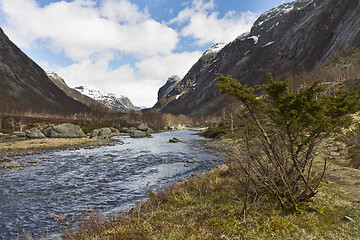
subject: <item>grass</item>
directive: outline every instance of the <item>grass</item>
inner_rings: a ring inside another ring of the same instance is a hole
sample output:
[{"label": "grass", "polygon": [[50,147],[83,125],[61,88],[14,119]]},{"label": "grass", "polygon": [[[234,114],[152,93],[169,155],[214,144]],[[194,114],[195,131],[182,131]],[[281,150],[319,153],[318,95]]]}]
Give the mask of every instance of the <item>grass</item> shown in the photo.
[{"label": "grass", "polygon": [[9,142],[4,142],[0,143],[0,151],[7,151],[21,149],[28,149],[49,148],[53,147],[72,146],[76,146],[98,141],[97,139],[81,138],[50,138],[48,139],[36,139],[19,141]]},{"label": "grass", "polygon": [[[149,200],[137,203],[133,210],[113,219],[106,219],[102,216],[98,220],[94,213],[91,217],[83,217],[83,222],[77,223],[78,228],[68,230],[63,236],[64,239],[360,239],[360,203],[357,195],[353,195],[340,185],[331,181],[327,181],[313,200],[301,208],[301,213],[288,212],[280,209],[272,199],[267,199],[260,195],[250,201],[246,218],[243,215],[243,193],[237,181],[225,165],[200,176],[174,183],[167,188],[156,193],[149,192]],[[345,216],[350,217],[353,221],[346,220]],[[100,223],[92,227],[92,222]]]}]

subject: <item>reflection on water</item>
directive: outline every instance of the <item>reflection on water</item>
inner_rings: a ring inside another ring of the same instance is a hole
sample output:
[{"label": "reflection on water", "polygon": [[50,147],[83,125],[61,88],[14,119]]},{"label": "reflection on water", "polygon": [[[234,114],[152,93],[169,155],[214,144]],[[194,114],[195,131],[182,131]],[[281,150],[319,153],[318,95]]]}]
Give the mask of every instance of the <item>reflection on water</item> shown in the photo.
[{"label": "reflection on water", "polygon": [[[85,149],[57,152],[51,154],[30,156],[18,161],[28,161],[32,159],[37,161],[37,165],[14,169],[0,169],[0,239],[12,239],[17,237],[18,233],[22,233],[23,229],[33,234],[46,233],[53,238],[57,238],[55,233],[59,231],[60,225],[49,215],[53,214],[67,216],[75,215],[90,206],[105,213],[110,214],[123,210],[130,210],[134,203],[139,200],[145,187],[154,190],[169,183],[174,180],[190,176],[194,172],[204,171],[217,165],[219,157],[216,152],[201,148],[200,140],[204,139],[196,135],[191,131],[182,131],[153,134],[153,138],[133,139],[126,137],[118,137],[125,142],[121,145],[101,147],[94,149]],[[169,144],[168,140],[175,137],[185,142]],[[190,160],[196,161],[192,164],[184,163]]]}]

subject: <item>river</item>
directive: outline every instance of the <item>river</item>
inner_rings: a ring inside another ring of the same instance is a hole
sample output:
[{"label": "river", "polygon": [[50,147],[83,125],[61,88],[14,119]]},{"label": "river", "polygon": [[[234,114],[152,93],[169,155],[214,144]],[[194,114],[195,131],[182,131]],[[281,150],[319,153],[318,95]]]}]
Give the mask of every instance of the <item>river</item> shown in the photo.
[{"label": "river", "polygon": [[[73,216],[81,212],[86,208],[91,207],[106,214],[110,215],[123,210],[130,210],[135,202],[140,200],[145,188],[155,190],[169,184],[173,181],[191,176],[192,173],[205,171],[218,165],[220,157],[216,151],[203,148],[202,143],[205,139],[188,130],[158,133],[151,138],[134,139],[124,136],[117,137],[125,143],[112,146],[106,146],[94,149],[84,149],[63,151],[42,155],[26,156],[16,161],[30,163],[27,167],[12,169],[0,169],[0,239],[15,239],[25,231],[31,234],[36,239],[40,236],[45,236],[52,239],[59,239],[61,230],[64,226],[56,222],[52,214],[68,217]],[[169,139],[174,137],[181,139],[181,143],[169,143]]]}]

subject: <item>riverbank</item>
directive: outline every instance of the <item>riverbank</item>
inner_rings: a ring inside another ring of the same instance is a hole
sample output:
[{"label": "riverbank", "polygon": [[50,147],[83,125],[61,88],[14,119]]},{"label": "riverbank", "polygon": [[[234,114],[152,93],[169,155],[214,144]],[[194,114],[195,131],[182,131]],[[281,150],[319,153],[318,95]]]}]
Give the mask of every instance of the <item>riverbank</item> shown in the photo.
[{"label": "riverbank", "polygon": [[[63,234],[63,239],[290,239],[360,239],[360,214],[359,191],[359,177],[356,172],[344,179],[339,178],[349,170],[337,165],[333,165],[329,172],[328,178],[324,183],[320,191],[313,200],[301,208],[301,213],[285,212],[270,199],[264,199],[261,195],[249,202],[248,211],[245,218],[242,211],[244,194],[236,178],[230,171],[227,166],[223,165],[207,173],[179,182],[174,183],[169,187],[156,193],[149,191],[149,200],[138,203],[131,212],[119,213],[118,217],[108,220],[98,213],[91,212],[79,218],[77,223],[80,228],[74,231],[69,230]],[[335,171],[338,175],[334,176]]]},{"label": "riverbank", "polygon": [[[152,138],[131,138],[127,136],[113,137],[125,143],[91,149],[84,149],[54,152],[41,155],[25,156],[11,159],[21,164],[18,168],[8,169],[0,168],[1,176],[1,188],[0,209],[1,215],[0,226],[0,239],[17,239],[17,236],[22,236],[23,230],[32,235],[34,239],[40,239],[43,234],[45,239],[59,239],[63,229],[69,227],[61,222],[63,218],[70,219],[74,218],[85,209],[91,207],[97,211],[101,211],[108,216],[113,216],[120,211],[127,211],[133,208],[135,202],[145,199],[144,191],[150,189],[154,191],[180,179],[185,179],[195,173],[204,172],[219,165],[221,157],[217,152],[203,146],[205,139],[188,130],[170,132],[154,133]],[[172,143],[168,142],[173,138],[177,138],[182,142]]]},{"label": "riverbank", "polygon": [[247,210],[245,216],[243,211],[245,195],[242,184],[232,170],[226,165],[222,165],[204,174],[195,174],[191,178],[175,182],[168,187],[160,190],[156,193],[147,190],[149,200],[138,202],[130,212],[122,212],[112,219],[108,219],[100,213],[91,211],[76,219],[75,225],[80,228],[68,229],[63,235],[63,239],[208,239],[328,239],[360,239],[360,170],[346,166],[349,160],[343,148],[336,144],[332,143],[331,154],[333,160],[326,173],[325,179],[317,195],[299,208],[299,212],[284,210],[272,199],[267,198],[260,194],[256,197],[248,200]]},{"label": "riverbank", "polygon": [[7,135],[2,135],[4,136],[0,136],[0,162],[10,161],[10,158],[23,156],[27,155],[42,154],[58,151],[65,150],[73,150],[83,148],[95,148],[103,146],[111,146],[117,144],[121,144],[122,142],[116,139],[85,138],[57,138],[35,139],[30,139],[26,138]]}]

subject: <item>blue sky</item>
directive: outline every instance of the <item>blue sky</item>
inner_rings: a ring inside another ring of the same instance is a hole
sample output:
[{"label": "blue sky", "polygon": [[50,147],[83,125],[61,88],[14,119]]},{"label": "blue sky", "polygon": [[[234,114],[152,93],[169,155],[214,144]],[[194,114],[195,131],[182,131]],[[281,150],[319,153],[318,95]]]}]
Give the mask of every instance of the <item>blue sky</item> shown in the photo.
[{"label": "blue sky", "polygon": [[256,18],[265,11],[289,1],[277,0],[254,0],[250,1],[240,0],[190,0],[186,1],[170,0],[47,0],[0,0],[0,26],[14,43],[45,70],[55,71],[63,78],[70,87],[83,85],[119,95],[124,95],[129,97],[135,105],[151,107],[156,101],[157,91],[159,87],[165,83],[168,77],[174,74],[185,74],[207,48],[218,42],[230,42],[243,33],[249,31]]}]

